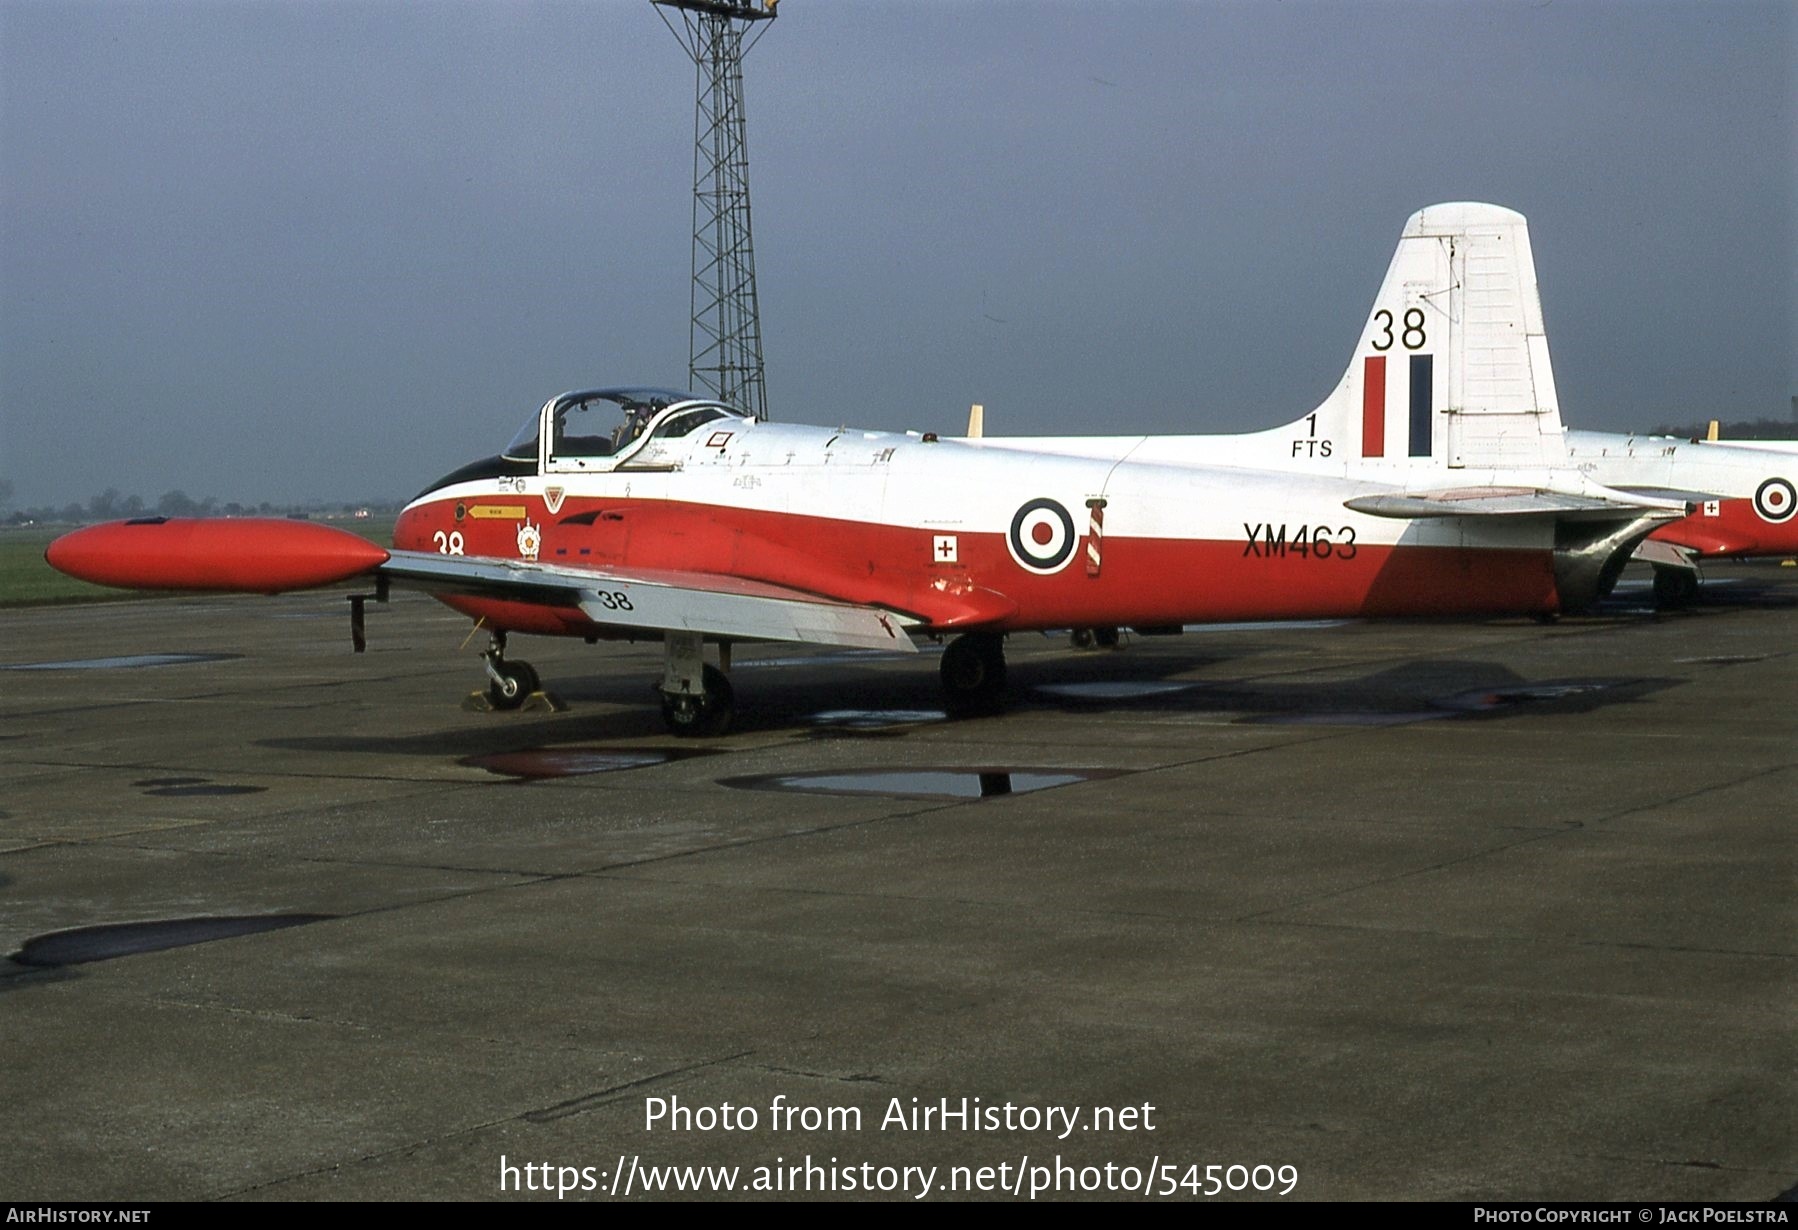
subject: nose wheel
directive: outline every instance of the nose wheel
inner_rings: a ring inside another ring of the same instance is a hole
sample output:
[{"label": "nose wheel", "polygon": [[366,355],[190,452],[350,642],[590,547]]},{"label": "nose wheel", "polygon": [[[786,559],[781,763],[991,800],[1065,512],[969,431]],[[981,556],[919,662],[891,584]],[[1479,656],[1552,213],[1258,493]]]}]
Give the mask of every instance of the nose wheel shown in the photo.
[{"label": "nose wheel", "polygon": [[489,647],[482,655],[489,680],[487,695],[492,707],[497,710],[512,710],[521,707],[529,697],[541,690],[541,680],[531,664],[518,660],[505,660],[504,653],[506,638],[504,632],[495,632],[490,639]]},{"label": "nose wheel", "polygon": [[520,661],[495,663],[492,673],[498,677],[490,680],[488,690],[489,699],[496,709],[507,710],[519,708],[532,694],[541,690],[541,684],[538,674],[530,664]]}]

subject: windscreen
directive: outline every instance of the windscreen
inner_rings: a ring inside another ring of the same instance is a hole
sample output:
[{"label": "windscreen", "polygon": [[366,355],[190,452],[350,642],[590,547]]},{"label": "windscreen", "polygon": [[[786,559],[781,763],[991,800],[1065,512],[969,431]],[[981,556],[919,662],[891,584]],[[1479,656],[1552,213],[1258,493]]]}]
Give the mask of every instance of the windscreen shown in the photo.
[{"label": "windscreen", "polygon": [[541,411],[532,413],[502,452],[502,457],[509,460],[527,461],[535,464],[538,460]]}]

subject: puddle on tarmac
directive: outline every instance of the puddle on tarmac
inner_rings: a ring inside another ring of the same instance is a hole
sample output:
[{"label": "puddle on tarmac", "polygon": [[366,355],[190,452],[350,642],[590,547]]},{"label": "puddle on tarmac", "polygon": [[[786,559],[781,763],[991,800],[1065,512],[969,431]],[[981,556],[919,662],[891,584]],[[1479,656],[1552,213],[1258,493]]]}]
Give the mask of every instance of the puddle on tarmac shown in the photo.
[{"label": "puddle on tarmac", "polygon": [[1030,792],[1119,775],[1119,770],[1024,768],[964,768],[936,767],[895,770],[872,769],[757,775],[720,779],[720,784],[730,788],[787,792],[945,800],[975,799]]},{"label": "puddle on tarmac", "polygon": [[61,967],[239,937],[332,919],[337,916],[324,914],[277,914],[265,915],[191,918],[92,926],[60,931],[27,940],[11,959],[19,964],[40,967]]},{"label": "puddle on tarmac", "polygon": [[1730,665],[1752,663],[1766,660],[1769,655],[1751,654],[1723,655],[1674,659],[1675,664]]},{"label": "puddle on tarmac", "polygon": [[1149,698],[1170,695],[1192,690],[1197,687],[1198,683],[1158,680],[1112,680],[1038,685],[1033,689],[1036,693],[1058,699],[1092,703]]},{"label": "puddle on tarmac", "polygon": [[514,779],[547,779],[596,774],[641,768],[712,753],[697,749],[615,749],[570,746],[518,750],[513,752],[490,753],[462,758],[458,763]]},{"label": "puddle on tarmac", "polygon": [[1432,705],[1455,712],[1487,712],[1525,704],[1551,702],[1608,690],[1620,685],[1611,682],[1573,681],[1557,683],[1523,684],[1487,689],[1476,689],[1433,700]]},{"label": "puddle on tarmac", "polygon": [[885,730],[948,721],[946,711],[929,709],[911,710],[843,709],[820,712],[808,716],[805,720],[813,725],[826,728],[859,731]]},{"label": "puddle on tarmac", "polygon": [[209,662],[236,660],[243,655],[214,653],[159,653],[100,658],[29,663],[9,665],[0,669],[19,671],[54,670],[120,669],[143,668]]}]

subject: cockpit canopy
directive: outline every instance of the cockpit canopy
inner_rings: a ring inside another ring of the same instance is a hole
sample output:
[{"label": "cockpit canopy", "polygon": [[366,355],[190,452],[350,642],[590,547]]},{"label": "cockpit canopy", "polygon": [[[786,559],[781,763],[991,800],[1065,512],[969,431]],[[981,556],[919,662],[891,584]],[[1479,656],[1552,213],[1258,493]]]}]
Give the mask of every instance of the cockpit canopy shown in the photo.
[{"label": "cockpit canopy", "polygon": [[[548,461],[578,464],[615,457],[634,450],[633,445],[647,433],[652,439],[671,439],[687,435],[702,424],[723,418],[746,418],[743,412],[685,391],[654,388],[615,388],[567,393],[552,399],[523,425],[501,455],[508,461],[538,463],[541,452]],[[544,429],[548,428],[550,445],[545,453],[541,446]]]}]

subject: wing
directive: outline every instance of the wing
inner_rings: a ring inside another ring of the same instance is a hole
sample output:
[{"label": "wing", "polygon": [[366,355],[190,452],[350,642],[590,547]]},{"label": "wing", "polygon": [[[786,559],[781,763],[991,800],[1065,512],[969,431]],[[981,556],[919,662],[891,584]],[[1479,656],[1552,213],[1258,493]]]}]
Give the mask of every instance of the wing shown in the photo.
[{"label": "wing", "polygon": [[1407,519],[1453,517],[1518,517],[1545,516],[1564,521],[1627,521],[1645,517],[1664,520],[1686,515],[1688,510],[1683,503],[1653,496],[1596,488],[1589,492],[1569,493],[1539,488],[1475,487],[1416,493],[1379,494],[1350,498],[1344,505],[1352,510],[1382,517]]},{"label": "wing", "polygon": [[394,584],[431,593],[468,595],[574,608],[601,627],[644,632],[683,631],[730,639],[808,642],[916,653],[906,629],[922,621],[894,611],[839,601],[802,591],[716,574],[684,571],[584,568],[395,550],[374,572]]}]

